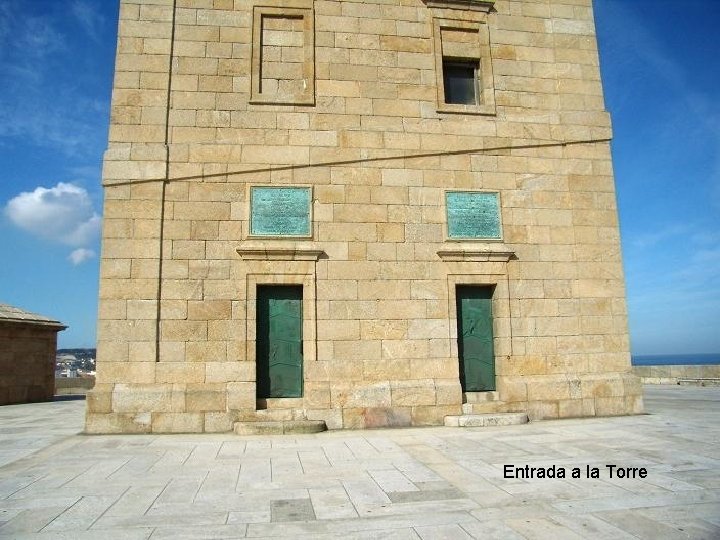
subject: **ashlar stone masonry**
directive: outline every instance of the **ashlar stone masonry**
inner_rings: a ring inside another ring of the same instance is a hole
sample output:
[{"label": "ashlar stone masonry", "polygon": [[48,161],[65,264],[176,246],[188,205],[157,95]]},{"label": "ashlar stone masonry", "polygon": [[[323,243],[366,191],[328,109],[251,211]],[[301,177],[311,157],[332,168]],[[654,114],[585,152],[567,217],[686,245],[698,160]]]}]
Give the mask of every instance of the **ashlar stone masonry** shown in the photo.
[{"label": "ashlar stone masonry", "polygon": [[642,412],[641,385],[630,369],[626,307],[610,146],[611,127],[602,92],[591,0],[121,0],[111,128],[104,166],[105,203],[101,274],[97,385],[88,397],[86,430],[91,433],[226,432],[238,422],[321,420],[331,429],[437,424],[469,407],[475,412],[527,412],[531,419],[629,414]]}]

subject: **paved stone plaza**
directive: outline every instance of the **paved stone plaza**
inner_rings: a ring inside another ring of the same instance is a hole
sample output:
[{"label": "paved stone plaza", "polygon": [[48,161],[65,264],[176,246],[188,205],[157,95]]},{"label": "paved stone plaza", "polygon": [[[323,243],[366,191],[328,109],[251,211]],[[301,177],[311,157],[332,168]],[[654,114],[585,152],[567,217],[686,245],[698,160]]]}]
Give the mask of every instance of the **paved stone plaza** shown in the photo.
[{"label": "paved stone plaza", "polygon": [[[590,538],[719,538],[720,526],[720,387],[646,387],[647,414],[642,416],[537,422],[521,426],[477,429],[427,428],[369,431],[340,431],[304,436],[165,435],[81,436],[84,401],[73,401],[0,407],[0,538],[154,538],[222,538],[245,537],[328,538],[551,538],[555,539]],[[581,479],[503,479],[503,465],[519,466],[581,468]],[[645,480],[609,479],[605,464],[648,468]],[[585,478],[586,465],[602,469],[598,481]]]}]

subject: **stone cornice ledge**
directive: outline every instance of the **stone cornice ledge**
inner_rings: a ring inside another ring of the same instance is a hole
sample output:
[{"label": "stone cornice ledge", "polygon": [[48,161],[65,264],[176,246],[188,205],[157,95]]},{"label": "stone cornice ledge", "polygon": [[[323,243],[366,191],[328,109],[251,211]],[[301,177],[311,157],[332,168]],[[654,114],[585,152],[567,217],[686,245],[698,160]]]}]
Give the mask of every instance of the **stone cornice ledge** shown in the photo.
[{"label": "stone cornice ledge", "polygon": [[287,246],[245,245],[236,249],[237,252],[243,260],[273,260],[296,261],[315,261],[326,256],[324,251],[313,246],[309,247]]},{"label": "stone cornice ledge", "polygon": [[450,262],[507,262],[517,258],[514,251],[498,249],[492,249],[477,247],[468,247],[460,247],[453,249],[446,249],[438,250],[437,254],[443,261]]},{"label": "stone cornice ledge", "polygon": [[478,11],[489,13],[493,8],[496,0],[423,0],[428,8],[437,8],[460,9]]}]

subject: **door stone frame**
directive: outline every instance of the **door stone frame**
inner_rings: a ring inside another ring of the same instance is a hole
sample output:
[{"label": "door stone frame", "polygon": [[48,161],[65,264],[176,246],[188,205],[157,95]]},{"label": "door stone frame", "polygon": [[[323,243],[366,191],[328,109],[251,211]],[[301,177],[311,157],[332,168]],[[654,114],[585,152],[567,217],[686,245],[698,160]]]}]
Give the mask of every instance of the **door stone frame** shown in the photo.
[{"label": "door stone frame", "polygon": [[258,286],[269,285],[287,285],[302,286],[303,297],[302,301],[303,383],[305,382],[306,363],[317,361],[317,324],[316,309],[315,276],[314,272],[310,274],[246,274],[246,359],[256,364],[257,318],[257,292]]},{"label": "door stone frame", "polygon": [[503,373],[502,368],[505,360],[510,358],[512,354],[512,343],[510,309],[509,289],[507,274],[462,274],[447,274],[448,296],[448,306],[450,337],[450,357],[459,364],[458,336],[457,303],[456,287],[465,285],[470,286],[489,286],[494,287],[492,302],[493,328],[493,347],[495,362],[495,368],[496,388],[498,388],[497,379],[499,374]]}]

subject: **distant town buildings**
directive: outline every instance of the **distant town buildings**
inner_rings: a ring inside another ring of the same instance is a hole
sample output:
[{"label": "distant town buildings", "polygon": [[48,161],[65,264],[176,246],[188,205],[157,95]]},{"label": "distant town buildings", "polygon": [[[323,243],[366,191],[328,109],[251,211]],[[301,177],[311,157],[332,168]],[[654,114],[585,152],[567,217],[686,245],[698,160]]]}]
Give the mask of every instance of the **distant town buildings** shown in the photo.
[{"label": "distant town buildings", "polygon": [[67,327],[56,320],[8,305],[0,303],[0,405],[44,401],[52,400],[54,394],[55,382],[54,368],[57,345],[57,333],[63,330]]},{"label": "distant town buildings", "polygon": [[58,351],[56,356],[55,375],[56,378],[91,377],[95,377],[95,349],[65,349]]}]

